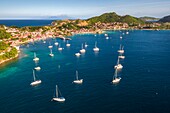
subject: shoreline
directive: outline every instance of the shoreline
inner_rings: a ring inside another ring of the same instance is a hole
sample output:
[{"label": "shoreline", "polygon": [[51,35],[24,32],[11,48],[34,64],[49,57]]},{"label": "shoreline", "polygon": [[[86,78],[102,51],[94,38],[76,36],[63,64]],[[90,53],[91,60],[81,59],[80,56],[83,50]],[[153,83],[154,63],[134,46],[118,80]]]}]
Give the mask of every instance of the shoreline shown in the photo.
[{"label": "shoreline", "polygon": [[1,66],[2,64],[12,60],[18,57],[19,57],[19,51],[16,56],[5,60],[2,60],[0,63]]}]

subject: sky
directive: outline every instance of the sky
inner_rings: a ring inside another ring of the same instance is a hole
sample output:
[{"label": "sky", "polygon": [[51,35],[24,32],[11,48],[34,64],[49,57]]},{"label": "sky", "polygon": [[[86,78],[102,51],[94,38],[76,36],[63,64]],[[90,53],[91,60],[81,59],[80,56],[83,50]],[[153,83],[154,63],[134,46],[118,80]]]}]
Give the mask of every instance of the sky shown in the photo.
[{"label": "sky", "polygon": [[115,12],[119,15],[131,15],[136,17],[149,16],[154,17],[161,18],[165,16],[170,15],[170,0],[0,0],[0,19],[27,18],[43,18],[53,16],[65,16],[75,18],[85,19],[91,17],[100,15],[104,13],[111,12]]}]

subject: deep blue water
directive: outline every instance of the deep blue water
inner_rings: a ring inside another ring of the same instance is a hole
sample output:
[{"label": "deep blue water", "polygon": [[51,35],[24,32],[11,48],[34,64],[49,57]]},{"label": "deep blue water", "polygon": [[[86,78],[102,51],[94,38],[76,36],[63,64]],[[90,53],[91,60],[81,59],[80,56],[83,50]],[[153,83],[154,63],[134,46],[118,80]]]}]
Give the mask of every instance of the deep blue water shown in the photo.
[{"label": "deep blue water", "polygon": [[55,20],[0,20],[0,25],[13,26],[23,27],[26,26],[42,26],[49,25]]},{"label": "deep blue water", "polygon": [[[29,47],[25,45],[21,47],[22,51],[18,60],[15,60],[5,64],[0,68],[0,112],[3,113],[74,113],[170,113],[170,58],[169,60],[170,52],[170,31],[144,31],[139,30],[135,31],[129,31],[129,35],[122,35],[123,39],[122,42],[119,38],[123,31],[122,32],[116,31],[112,31],[108,32],[110,39],[106,41],[104,34],[97,35],[96,38],[93,34],[77,35],[71,37],[71,47],[67,48],[64,41],[58,40],[64,49],[61,53],[54,44],[55,40],[53,39],[48,39],[46,44],[42,43],[42,41],[36,42],[34,45],[29,43]],[[119,84],[115,85],[111,84],[114,71],[113,66],[116,64],[118,55],[117,51],[120,44],[124,45],[126,59],[120,61],[123,66],[124,66],[122,70],[118,75],[122,78]],[[40,58],[39,65],[42,69],[36,73],[42,81],[42,84],[35,87],[30,86],[32,79],[32,70],[35,65],[33,61],[33,52],[36,51],[38,57]],[[52,100],[56,83],[58,85],[61,92],[66,100],[64,103],[52,102]],[[88,46],[84,55],[77,58],[74,54],[80,50],[81,46],[83,42],[87,42]],[[71,84],[75,77],[75,71],[79,70],[79,77],[85,79],[82,85]],[[49,52],[48,46],[49,42],[54,45],[53,50],[55,56],[52,58],[48,56]],[[95,41],[97,41],[100,51],[97,55],[92,51]]]}]

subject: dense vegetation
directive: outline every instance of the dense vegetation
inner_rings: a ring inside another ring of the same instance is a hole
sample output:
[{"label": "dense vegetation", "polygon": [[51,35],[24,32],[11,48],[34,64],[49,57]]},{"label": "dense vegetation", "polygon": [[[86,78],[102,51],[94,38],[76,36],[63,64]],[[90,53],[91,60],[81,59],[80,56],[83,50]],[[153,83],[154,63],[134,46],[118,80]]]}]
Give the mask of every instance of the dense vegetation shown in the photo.
[{"label": "dense vegetation", "polygon": [[[0,61],[3,60],[4,60],[15,57],[17,54],[18,53],[16,48],[8,46],[10,45],[8,44],[7,44],[2,41],[0,43],[0,54],[1,52],[0,57]],[[9,50],[9,51],[8,52],[8,50]]]},{"label": "dense vegetation", "polygon": [[10,33],[8,33],[4,30],[1,30],[0,28],[0,39],[8,39],[12,37]]},{"label": "dense vegetation", "polygon": [[122,22],[130,24],[144,24],[144,21],[138,18],[127,15],[125,16],[120,16],[118,15],[114,12],[110,13],[106,13],[99,16],[93,17],[89,19],[86,20],[91,24],[94,24],[98,22],[106,23],[117,22]]},{"label": "dense vegetation", "polygon": [[4,51],[5,50],[10,46],[2,41],[0,43],[0,52]]}]

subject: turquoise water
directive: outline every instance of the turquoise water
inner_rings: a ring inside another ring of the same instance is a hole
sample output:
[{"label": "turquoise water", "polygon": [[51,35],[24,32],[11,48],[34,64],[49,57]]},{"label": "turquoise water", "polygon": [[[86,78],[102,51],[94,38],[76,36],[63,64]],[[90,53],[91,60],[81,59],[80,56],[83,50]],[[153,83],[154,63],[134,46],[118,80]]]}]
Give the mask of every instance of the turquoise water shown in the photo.
[{"label": "turquoise water", "polygon": [[[144,31],[139,30],[135,31],[129,31],[129,35],[123,35],[121,34],[126,31],[118,32],[120,31],[109,31],[108,34],[110,39],[106,41],[104,34],[96,35],[92,34],[76,35],[71,37],[71,47],[65,47],[66,42],[59,40],[58,41],[64,49],[61,53],[54,44],[56,40],[52,39],[48,39],[46,45],[42,41],[36,42],[33,44],[25,45],[21,47],[22,51],[19,59],[2,65],[0,69],[0,112],[3,113],[41,113],[107,113],[169,113],[170,111],[169,105],[170,99],[170,58],[169,60],[170,52],[170,31]],[[122,70],[118,75],[122,78],[119,84],[115,85],[111,84],[112,79],[114,72],[113,66],[116,64],[118,55],[117,51],[120,44],[124,45],[126,59],[120,61],[123,66],[124,66]],[[30,86],[32,79],[32,70],[35,65],[33,61],[33,53],[35,50],[40,60],[38,64],[42,69],[36,73],[43,83],[35,87]],[[64,103],[52,102],[51,100],[53,97],[56,83],[58,85],[61,92],[66,100]],[[88,46],[85,54],[77,58],[74,54],[81,49],[81,44],[87,42]],[[81,77],[84,81],[82,85],[71,84],[75,77],[75,71],[78,70],[80,79]],[[53,46],[54,57],[49,57],[49,51],[48,47],[49,41]],[[97,41],[100,52],[96,54],[92,51],[95,41]],[[120,35],[123,36],[123,41],[119,39]]]}]

